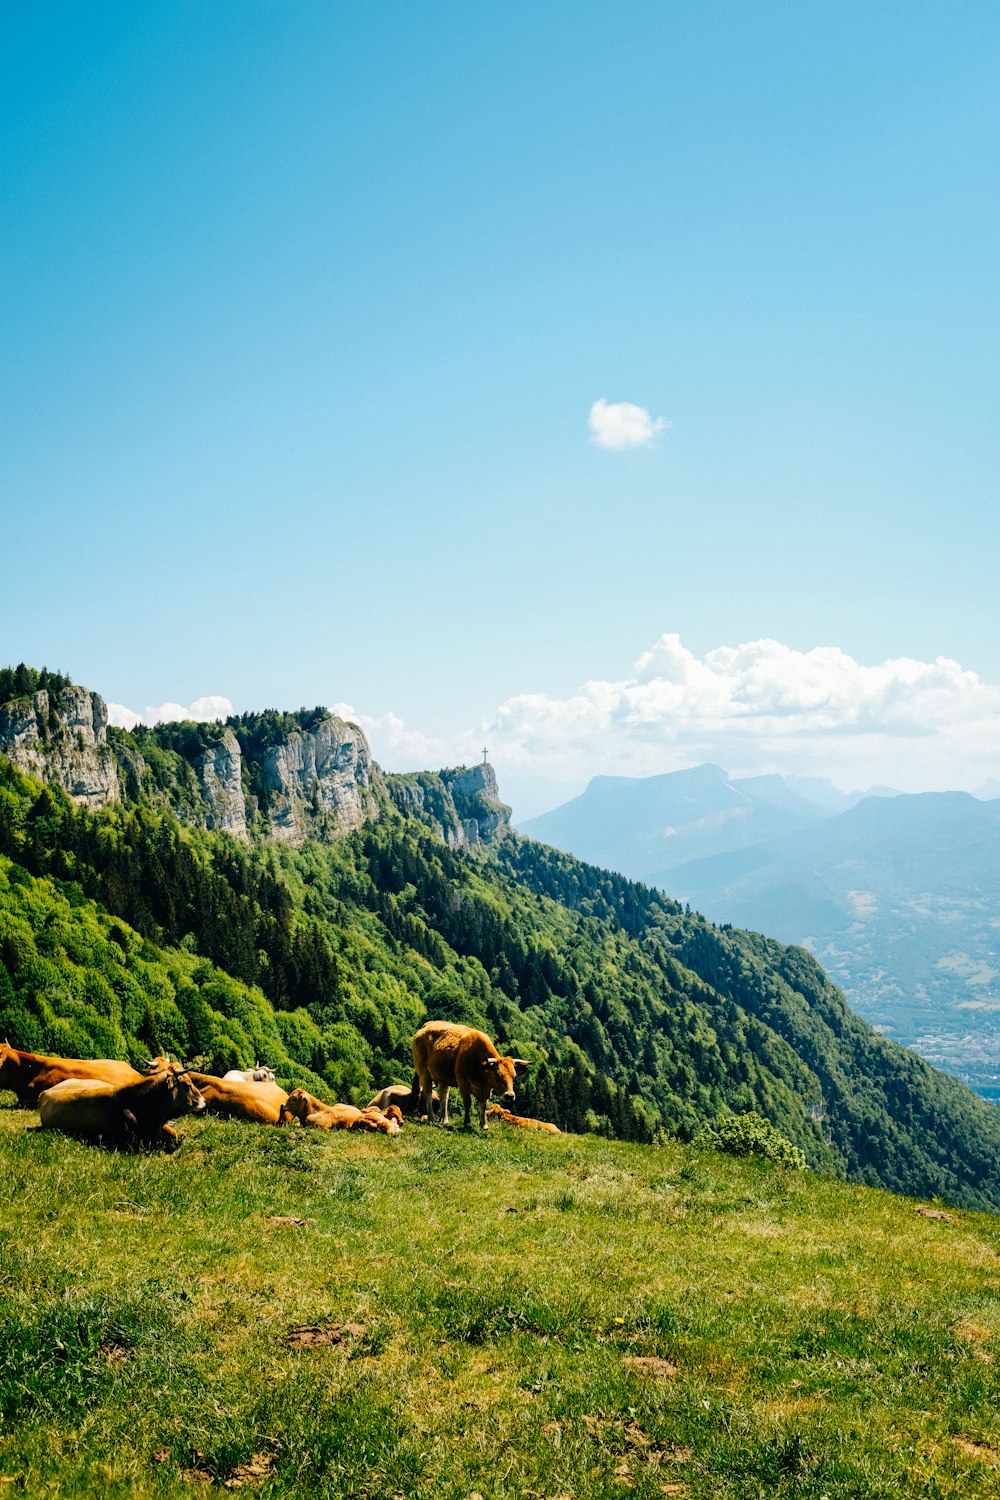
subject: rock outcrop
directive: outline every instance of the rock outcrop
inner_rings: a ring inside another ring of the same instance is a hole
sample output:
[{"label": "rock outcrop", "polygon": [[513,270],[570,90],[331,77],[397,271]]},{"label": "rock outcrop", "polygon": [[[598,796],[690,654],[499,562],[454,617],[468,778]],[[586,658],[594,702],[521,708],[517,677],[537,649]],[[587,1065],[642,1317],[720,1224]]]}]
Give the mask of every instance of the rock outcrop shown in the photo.
[{"label": "rock outcrop", "polygon": [[495,773],[492,766],[484,762],[473,767],[443,772],[442,777],[451,795],[468,847],[496,843],[509,831],[511,808],[501,801]]},{"label": "rock outcrop", "polygon": [[470,768],[462,767],[443,771],[392,775],[386,778],[391,798],[401,813],[421,816],[449,847],[465,851],[475,850],[498,843],[510,830],[510,808],[501,801],[494,770],[487,762]]},{"label": "rock outcrop", "polygon": [[0,705],[0,749],[20,770],[40,780],[58,784],[78,803],[94,809],[119,800],[119,785],[115,757],[107,741],[107,708],[101,695],[81,687],[68,686],[57,692],[44,690]]},{"label": "rock outcrop", "polygon": [[248,835],[242,774],[242,752],[236,736],[227,728],[220,743],[208,749],[194,761],[194,765],[200,784],[205,806],[204,826],[211,830],[223,830],[245,841]]},{"label": "rock outcrop", "polygon": [[351,832],[378,814],[372,787],[373,760],[366,736],[358,727],[332,715],[310,732],[294,732],[262,753],[262,769],[272,836],[295,846],[308,837],[336,836]]},{"label": "rock outcrop", "polygon": [[109,744],[107,707],[101,695],[81,687],[69,686],[17,698],[0,705],[0,749],[25,773],[59,786],[89,810],[119,801],[146,798],[170,809],[181,821],[248,841],[254,828],[295,847],[309,838],[330,839],[347,834],[378,817],[387,790],[400,811],[420,817],[451,848],[472,852],[495,844],[509,832],[510,809],[500,799],[495,773],[489,764],[383,778],[362,729],[332,714],[286,715],[275,737],[272,715],[261,715],[249,735],[243,731],[252,714],[231,722],[234,728],[177,724],[136,736],[116,729]]}]

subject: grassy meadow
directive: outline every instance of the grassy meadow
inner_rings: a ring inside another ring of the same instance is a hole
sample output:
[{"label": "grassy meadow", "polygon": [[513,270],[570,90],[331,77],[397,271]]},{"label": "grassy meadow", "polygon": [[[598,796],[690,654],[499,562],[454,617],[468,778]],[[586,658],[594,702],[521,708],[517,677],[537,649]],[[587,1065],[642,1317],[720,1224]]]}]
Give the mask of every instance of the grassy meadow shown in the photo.
[{"label": "grassy meadow", "polygon": [[187,1121],[177,1156],[110,1154],[35,1129],[37,1114],[0,1107],[0,1497],[256,1495],[582,1500],[604,1497],[938,1497],[1000,1494],[1000,1218],[924,1205],[868,1188],[676,1145],[650,1147],[492,1127],[490,1136],[409,1126],[397,1140]]}]

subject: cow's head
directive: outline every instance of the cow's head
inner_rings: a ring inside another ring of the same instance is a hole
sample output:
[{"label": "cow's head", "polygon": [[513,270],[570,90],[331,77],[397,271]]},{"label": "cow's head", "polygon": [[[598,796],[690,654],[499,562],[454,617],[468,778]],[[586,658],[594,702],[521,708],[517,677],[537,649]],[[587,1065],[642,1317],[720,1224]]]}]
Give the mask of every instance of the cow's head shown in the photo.
[{"label": "cow's head", "polygon": [[501,1098],[505,1106],[509,1108],[515,1101],[515,1093],[514,1084],[516,1075],[530,1066],[529,1061],[509,1056],[496,1056],[485,1060],[484,1065],[485,1079],[490,1093]]},{"label": "cow's head", "polygon": [[312,1101],[306,1090],[302,1088],[295,1088],[282,1106],[279,1115],[279,1123],[287,1123],[293,1119],[297,1119],[304,1123],[308,1114],[312,1112]]},{"label": "cow's head", "polygon": [[[394,1115],[371,1109],[362,1112],[360,1116],[350,1128],[363,1131],[380,1132],[389,1135],[399,1134],[401,1128],[399,1112],[397,1108]],[[389,1108],[395,1109],[393,1105]]]},{"label": "cow's head", "polygon": [[144,1070],[146,1075],[151,1077],[167,1072],[177,1073],[183,1070],[183,1065],[170,1059],[169,1053],[144,1060]]},{"label": "cow's head", "polygon": [[188,1075],[186,1070],[176,1070],[170,1069],[163,1072],[164,1087],[168,1090],[176,1116],[189,1113],[200,1113],[206,1109],[206,1100]]}]

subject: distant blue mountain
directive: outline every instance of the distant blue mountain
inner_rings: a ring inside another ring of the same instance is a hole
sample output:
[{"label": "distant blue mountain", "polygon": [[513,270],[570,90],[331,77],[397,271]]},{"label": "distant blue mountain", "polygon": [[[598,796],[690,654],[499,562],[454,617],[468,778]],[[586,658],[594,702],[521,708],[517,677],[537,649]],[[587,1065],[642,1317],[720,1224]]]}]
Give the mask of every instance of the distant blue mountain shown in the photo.
[{"label": "distant blue mountain", "polygon": [[579,798],[525,825],[523,831],[578,856],[659,887],[717,922],[752,928],[811,949],[843,988],[858,1012],[939,1065],[985,1089],[1000,1079],[1000,799],[980,800],[962,792],[903,795],[884,788],[885,795],[845,794],[815,778],[756,777],[734,780],[718,767],[708,766],[641,780],[597,777]]},{"label": "distant blue mountain", "polygon": [[709,854],[728,852],[808,826],[828,815],[821,803],[777,776],[734,781],[720,767],[708,764],[688,770],[642,779],[596,776],[582,794],[554,811],[519,825],[524,833],[589,861],[655,884],[662,872]]}]

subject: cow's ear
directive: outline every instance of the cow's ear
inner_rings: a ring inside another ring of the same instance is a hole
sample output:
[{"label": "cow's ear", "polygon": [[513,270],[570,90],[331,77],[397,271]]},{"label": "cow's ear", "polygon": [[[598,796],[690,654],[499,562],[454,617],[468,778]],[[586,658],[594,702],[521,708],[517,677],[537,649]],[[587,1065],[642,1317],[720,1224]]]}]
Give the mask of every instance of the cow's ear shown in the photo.
[{"label": "cow's ear", "polygon": [[516,1072],[526,1071],[532,1065],[530,1061],[518,1058],[513,1058],[512,1060]]}]

